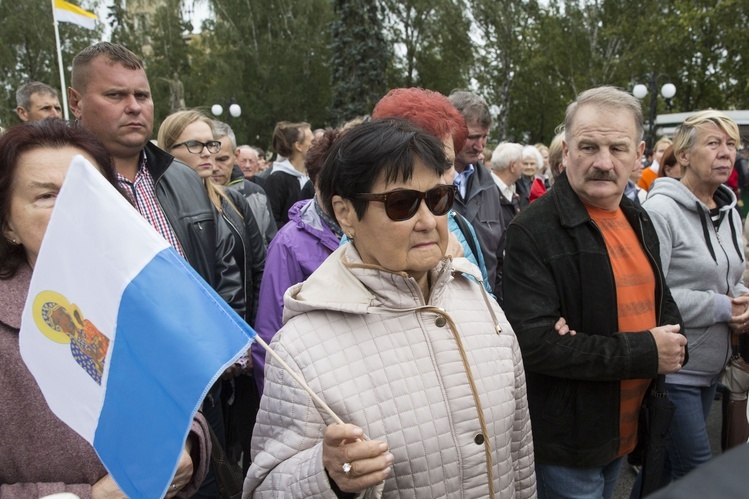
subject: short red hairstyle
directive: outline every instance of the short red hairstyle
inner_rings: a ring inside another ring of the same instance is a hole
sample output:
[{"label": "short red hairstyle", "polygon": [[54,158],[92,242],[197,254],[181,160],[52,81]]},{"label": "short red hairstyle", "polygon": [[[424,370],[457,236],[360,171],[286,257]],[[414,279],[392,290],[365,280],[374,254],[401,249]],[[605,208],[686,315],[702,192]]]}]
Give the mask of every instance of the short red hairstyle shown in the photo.
[{"label": "short red hairstyle", "polygon": [[372,112],[372,119],[395,117],[402,118],[442,141],[447,136],[451,136],[453,141],[456,155],[462,150],[468,135],[468,130],[463,116],[451,103],[447,97],[437,92],[418,88],[400,88],[392,90],[377,103]]}]

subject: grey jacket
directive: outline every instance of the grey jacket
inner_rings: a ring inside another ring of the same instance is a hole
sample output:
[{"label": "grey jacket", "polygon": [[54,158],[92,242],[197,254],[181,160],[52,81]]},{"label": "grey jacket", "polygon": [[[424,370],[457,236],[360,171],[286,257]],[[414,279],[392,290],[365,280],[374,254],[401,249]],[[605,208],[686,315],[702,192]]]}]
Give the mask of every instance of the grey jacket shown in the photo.
[{"label": "grey jacket", "polygon": [[[431,273],[433,287],[426,303],[416,281],[400,271],[396,273],[363,263],[351,243],[338,248],[306,281],[290,288],[285,295],[284,326],[270,345],[345,423],[359,425],[369,439],[386,441],[395,458],[391,473],[384,483],[366,490],[364,498],[535,498],[535,482],[532,439],[521,356],[516,337],[500,308],[479,285],[461,273],[479,271],[465,259],[443,260]],[[326,427],[334,422],[272,358],[266,365],[265,390],[252,439],[252,462],[244,486],[244,498],[336,498],[322,463],[322,440]]]},{"label": "grey jacket", "polygon": [[474,228],[482,250],[487,272],[487,278],[495,296],[501,296],[501,283],[497,276],[502,273],[497,265],[501,265],[504,247],[502,237],[506,228],[501,213],[500,192],[489,171],[482,163],[476,163],[474,167],[474,172],[470,177],[467,185],[465,198],[457,194],[453,209],[464,216]]},{"label": "grey jacket", "polygon": [[731,316],[731,298],[749,293],[741,278],[745,267],[741,237],[742,227],[739,213],[735,210],[736,200],[734,193],[727,187],[721,185],[714,196],[719,208],[719,222],[716,229],[705,204],[700,201],[679,181],[668,178],[659,178],[653,185],[643,206],[650,215],[660,240],[661,256],[666,281],[682,315],[689,347],[689,363],[679,372],[667,376],[667,382],[695,386],[707,386],[716,380],[730,357],[730,331],[728,326]]}]

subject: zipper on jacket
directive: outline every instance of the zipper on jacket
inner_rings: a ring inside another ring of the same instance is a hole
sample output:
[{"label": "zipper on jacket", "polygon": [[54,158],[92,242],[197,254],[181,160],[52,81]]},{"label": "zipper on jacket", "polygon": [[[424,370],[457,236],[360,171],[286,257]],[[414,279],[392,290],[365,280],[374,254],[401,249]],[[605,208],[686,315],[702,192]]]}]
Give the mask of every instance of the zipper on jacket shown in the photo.
[{"label": "zipper on jacket", "polygon": [[[244,273],[241,277],[241,284],[244,289],[245,309],[245,315],[244,319],[249,325],[249,321],[252,311],[252,303],[248,302],[247,277],[247,254],[244,241],[242,234],[232,222],[226,214],[222,210],[221,215],[222,217],[236,233],[241,244],[243,255],[243,261]],[[199,221],[197,225],[200,225]]]},{"label": "zipper on jacket", "polygon": [[716,236],[718,242],[723,252],[726,259],[726,267],[727,265],[725,278],[726,284],[726,296],[731,292],[730,281],[730,261],[726,251],[723,245],[718,229],[714,226],[713,226]]}]

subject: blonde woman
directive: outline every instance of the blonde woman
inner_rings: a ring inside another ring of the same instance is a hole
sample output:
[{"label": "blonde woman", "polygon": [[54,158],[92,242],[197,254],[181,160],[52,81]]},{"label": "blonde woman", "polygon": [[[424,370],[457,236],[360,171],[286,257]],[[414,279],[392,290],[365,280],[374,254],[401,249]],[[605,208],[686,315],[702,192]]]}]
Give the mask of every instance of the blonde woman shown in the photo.
[{"label": "blonde woman", "polygon": [[664,177],[655,182],[644,205],[657,231],[660,242],[660,254],[666,282],[682,315],[689,351],[689,361],[683,369],[666,377],[666,384],[670,397],[676,406],[667,447],[670,478],[677,479],[709,460],[712,455],[706,429],[706,419],[712,404],[720,375],[731,357],[731,335],[744,332],[749,328],[749,292],[742,279],[745,264],[741,236],[742,224],[736,205],[736,197],[731,189],[723,185],[732,171],[740,141],[737,124],[721,112],[710,110],[700,112],[688,118],[675,132],[673,148],[683,174],[680,180]]},{"label": "blonde woman", "polygon": [[183,110],[168,116],[161,125],[158,135],[158,145],[197,172],[204,183],[210,200],[234,235],[234,256],[239,265],[245,286],[246,320],[253,325],[257,309],[257,300],[265,259],[265,252],[262,236],[248,204],[241,194],[231,190],[225,190],[211,179],[216,156],[220,150],[221,142],[215,139],[213,121],[198,110]]}]

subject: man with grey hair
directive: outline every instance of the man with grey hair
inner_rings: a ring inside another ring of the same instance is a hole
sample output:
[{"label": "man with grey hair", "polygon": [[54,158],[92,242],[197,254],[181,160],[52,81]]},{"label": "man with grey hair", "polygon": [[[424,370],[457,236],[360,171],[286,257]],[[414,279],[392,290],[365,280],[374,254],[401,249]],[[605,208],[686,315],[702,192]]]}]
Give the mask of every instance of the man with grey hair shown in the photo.
[{"label": "man with grey hair", "polygon": [[501,271],[499,267],[502,255],[502,237],[505,229],[500,214],[500,194],[490,172],[479,160],[479,156],[484,150],[492,120],[488,105],[483,98],[471,92],[459,90],[451,93],[449,100],[464,117],[468,130],[468,136],[462,150],[456,151],[455,164],[456,175],[453,181],[459,191],[455,198],[454,209],[466,218],[474,228],[484,257],[489,285],[501,303],[501,287],[497,278]]},{"label": "man with grey hair", "polygon": [[[686,338],[680,333],[681,315],[665,283],[656,231],[644,210],[622,195],[636,158],[643,154],[642,115],[639,101],[627,93],[609,86],[584,91],[567,109],[563,147],[566,168],[550,191],[519,214],[508,228],[504,272],[505,310],[518,338],[526,372],[529,406],[533,428],[538,497],[610,498],[613,494],[622,460],[637,444],[637,423],[642,402],[653,378],[679,370],[686,361]],[[572,332],[559,335],[554,323],[563,316]]]},{"label": "man with grey hair", "polygon": [[57,91],[50,86],[41,82],[36,81],[22,85],[16,92],[16,98],[17,106],[16,111],[21,121],[28,122],[39,121],[46,118],[54,118],[58,119],[62,118],[62,109],[58,97]]},{"label": "man with grey hair", "polygon": [[492,156],[491,163],[492,177],[499,189],[500,193],[501,214],[504,226],[507,227],[512,220],[520,211],[520,201],[515,185],[522,175],[523,146],[521,144],[505,142],[499,145],[494,151]]},{"label": "man with grey hair", "polygon": [[242,193],[247,200],[260,230],[264,237],[264,244],[266,248],[277,232],[277,227],[273,218],[269,201],[265,192],[262,187],[246,179],[238,163],[237,158],[240,153],[244,154],[248,150],[257,157],[257,153],[249,146],[236,146],[236,136],[228,124],[214,120],[215,138],[221,142],[221,148],[216,157],[212,178],[217,184],[237,190]]}]

